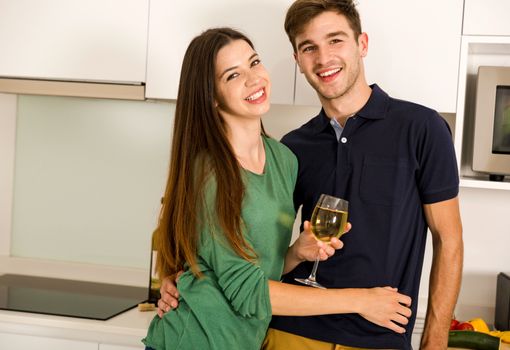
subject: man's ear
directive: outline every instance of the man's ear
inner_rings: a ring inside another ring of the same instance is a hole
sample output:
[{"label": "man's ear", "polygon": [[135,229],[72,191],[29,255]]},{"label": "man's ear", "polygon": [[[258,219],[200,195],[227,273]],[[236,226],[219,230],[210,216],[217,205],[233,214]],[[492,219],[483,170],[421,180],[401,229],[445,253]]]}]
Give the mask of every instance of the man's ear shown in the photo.
[{"label": "man's ear", "polygon": [[364,32],[360,34],[358,38],[358,45],[360,49],[360,53],[361,57],[366,57],[368,53],[368,37],[367,33]]}]

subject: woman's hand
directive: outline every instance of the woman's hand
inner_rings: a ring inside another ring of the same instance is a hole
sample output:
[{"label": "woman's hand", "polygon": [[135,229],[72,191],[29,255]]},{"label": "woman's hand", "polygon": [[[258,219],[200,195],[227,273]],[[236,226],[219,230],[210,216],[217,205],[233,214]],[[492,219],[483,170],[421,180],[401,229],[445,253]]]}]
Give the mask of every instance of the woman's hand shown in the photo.
[{"label": "woman's hand", "polygon": [[[309,221],[304,221],[304,230],[292,246],[288,249],[287,254],[285,259],[284,274],[289,272],[295,268],[300,263],[304,261],[314,261],[318,257],[322,261],[327,259],[333,255],[337,249],[341,249],[343,246],[343,242],[337,238],[332,238],[329,244],[316,239],[311,229],[311,225]],[[352,227],[350,223],[347,223],[344,233],[347,233]]]},{"label": "woman's hand", "polygon": [[174,276],[166,277],[162,279],[162,283],[160,289],[161,298],[158,300],[157,307],[157,313],[160,318],[167,312],[178,307],[178,301],[179,293],[176,286],[179,277],[184,271],[180,271]]},{"label": "woman's hand", "polygon": [[[316,239],[311,229],[311,225],[309,221],[304,221],[304,230],[300,235],[293,245],[295,254],[298,260],[303,261],[314,261],[318,256],[321,261],[325,260],[334,255],[335,251],[343,247],[343,242],[334,236],[329,243],[322,242]],[[351,229],[351,224],[347,223],[345,233]]]},{"label": "woman's hand", "polygon": [[405,295],[398,293],[396,288],[388,287],[378,287],[376,288],[366,289],[366,296],[359,299],[361,310],[360,315],[369,321],[380,326],[387,328],[396,332],[397,333],[404,333],[406,330],[399,325],[408,325],[408,319],[412,313],[410,308],[411,304],[411,298]]}]

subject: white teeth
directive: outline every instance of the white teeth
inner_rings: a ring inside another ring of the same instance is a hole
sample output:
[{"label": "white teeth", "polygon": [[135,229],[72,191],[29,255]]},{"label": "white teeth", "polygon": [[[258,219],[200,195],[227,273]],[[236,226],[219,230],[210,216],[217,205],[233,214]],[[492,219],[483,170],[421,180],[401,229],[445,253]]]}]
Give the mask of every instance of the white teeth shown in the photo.
[{"label": "white teeth", "polygon": [[259,98],[264,94],[264,90],[262,89],[252,95],[248,96],[245,100],[250,101],[255,100]]},{"label": "white teeth", "polygon": [[335,69],[329,70],[325,72],[318,74],[322,77],[325,77],[330,76],[340,71],[339,67],[338,69]]}]

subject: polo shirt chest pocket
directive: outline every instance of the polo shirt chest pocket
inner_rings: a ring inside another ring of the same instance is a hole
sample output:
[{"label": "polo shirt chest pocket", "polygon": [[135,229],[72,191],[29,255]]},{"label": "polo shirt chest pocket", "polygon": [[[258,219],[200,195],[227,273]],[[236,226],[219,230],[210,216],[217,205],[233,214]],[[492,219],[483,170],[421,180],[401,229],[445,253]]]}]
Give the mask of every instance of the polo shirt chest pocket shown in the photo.
[{"label": "polo shirt chest pocket", "polygon": [[411,166],[408,160],[403,158],[397,158],[383,157],[371,155],[365,155],[363,162],[361,172],[360,187],[359,191],[362,201],[368,204],[384,205],[389,206],[399,204],[404,197],[405,192],[408,187],[409,183],[413,179]]}]

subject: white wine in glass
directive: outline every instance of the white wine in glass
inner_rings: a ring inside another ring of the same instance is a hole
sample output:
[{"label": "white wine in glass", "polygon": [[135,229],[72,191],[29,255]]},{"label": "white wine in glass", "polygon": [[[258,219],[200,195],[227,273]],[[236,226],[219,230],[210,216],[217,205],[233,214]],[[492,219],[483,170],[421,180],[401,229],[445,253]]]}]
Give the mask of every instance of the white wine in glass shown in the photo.
[{"label": "white wine in glass", "polygon": [[[348,215],[348,201],[324,194],[322,194],[314,209],[311,220],[312,231],[317,239],[327,243],[334,237],[338,238],[344,233]],[[316,281],[316,274],[319,262],[319,257],[317,257],[314,264],[311,274],[305,279],[296,278],[295,280],[301,283],[311,286],[324,289],[324,287]]]}]

